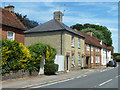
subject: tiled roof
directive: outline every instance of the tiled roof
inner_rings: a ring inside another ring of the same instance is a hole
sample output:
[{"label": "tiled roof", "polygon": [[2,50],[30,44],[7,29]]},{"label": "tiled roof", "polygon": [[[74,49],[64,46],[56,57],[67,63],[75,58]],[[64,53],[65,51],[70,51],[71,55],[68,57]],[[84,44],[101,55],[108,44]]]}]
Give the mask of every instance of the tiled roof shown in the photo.
[{"label": "tiled roof", "polygon": [[75,29],[74,28],[75,31],[85,36],[85,43],[88,44],[98,47],[102,47],[102,45],[100,43],[101,40],[98,39],[89,35],[90,34],[86,34]]},{"label": "tiled roof", "polygon": [[82,37],[84,37],[84,35],[82,35],[79,33],[75,31],[69,27],[62,23],[61,23],[54,19],[51,20],[45,23],[35,27],[31,29],[24,32],[25,33],[34,33],[43,32],[54,31],[58,31],[65,30],[69,32],[73,33]]},{"label": "tiled roof", "polygon": [[[26,29],[25,26],[18,19],[14,13],[11,14],[9,11],[1,8],[0,8],[0,13],[1,13],[2,17],[0,17],[0,20],[2,20],[2,23],[0,22],[0,24],[2,24],[2,25],[10,26],[10,27],[16,28],[21,30],[24,30]],[[1,12],[2,12],[2,13]]]}]

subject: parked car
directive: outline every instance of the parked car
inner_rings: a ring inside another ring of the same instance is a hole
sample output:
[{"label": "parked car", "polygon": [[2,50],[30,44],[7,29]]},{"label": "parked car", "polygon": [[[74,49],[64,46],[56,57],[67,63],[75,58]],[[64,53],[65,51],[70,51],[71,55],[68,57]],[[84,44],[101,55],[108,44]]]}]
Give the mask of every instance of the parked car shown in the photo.
[{"label": "parked car", "polygon": [[116,67],[117,65],[116,61],[114,60],[112,60],[108,62],[106,66],[108,67],[108,66],[112,67]]}]

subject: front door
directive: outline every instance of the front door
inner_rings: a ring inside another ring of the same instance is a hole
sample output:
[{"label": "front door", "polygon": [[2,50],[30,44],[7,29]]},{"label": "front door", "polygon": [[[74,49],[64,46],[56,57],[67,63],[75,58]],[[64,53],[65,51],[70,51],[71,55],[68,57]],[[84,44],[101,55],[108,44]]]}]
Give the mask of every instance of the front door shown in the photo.
[{"label": "front door", "polygon": [[67,56],[67,73],[69,70],[69,56]]},{"label": "front door", "polygon": [[84,67],[83,64],[83,55],[82,58],[82,69]]},{"label": "front door", "polygon": [[89,67],[89,57],[86,57],[86,67]]}]

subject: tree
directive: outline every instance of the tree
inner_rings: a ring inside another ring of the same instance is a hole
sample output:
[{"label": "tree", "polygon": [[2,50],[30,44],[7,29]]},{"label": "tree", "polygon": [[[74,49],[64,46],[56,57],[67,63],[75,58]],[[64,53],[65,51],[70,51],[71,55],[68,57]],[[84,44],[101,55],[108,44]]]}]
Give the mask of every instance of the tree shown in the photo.
[{"label": "tree", "polygon": [[88,30],[91,30],[93,32],[93,36],[101,40],[106,44],[106,38],[107,40],[107,46],[112,46],[112,41],[110,29],[109,31],[108,28],[104,26],[101,26],[93,24],[92,24],[87,23],[83,25],[81,24],[72,25],[71,28],[73,29],[77,29],[79,31],[83,31],[81,32],[87,33]]},{"label": "tree", "polygon": [[38,22],[37,22],[33,20],[29,20],[27,17],[27,15],[23,15],[18,13],[15,13],[15,14],[19,20],[23,23],[26,28],[26,29],[30,29],[35,27],[39,25]]}]

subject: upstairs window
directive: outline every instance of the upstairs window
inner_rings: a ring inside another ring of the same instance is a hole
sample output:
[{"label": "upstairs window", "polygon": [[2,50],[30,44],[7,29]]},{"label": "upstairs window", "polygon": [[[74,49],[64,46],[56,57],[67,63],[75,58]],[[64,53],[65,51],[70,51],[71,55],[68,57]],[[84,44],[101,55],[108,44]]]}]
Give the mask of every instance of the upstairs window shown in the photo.
[{"label": "upstairs window", "polygon": [[11,31],[8,31],[7,34],[7,40],[15,40],[15,33]]},{"label": "upstairs window", "polygon": [[99,49],[98,47],[98,51],[99,53]]},{"label": "upstairs window", "polygon": [[89,51],[89,45],[87,43],[87,51]]},{"label": "upstairs window", "polygon": [[78,38],[78,48],[80,48],[80,38]]},{"label": "upstairs window", "polygon": [[74,36],[72,36],[72,47],[74,47]]},{"label": "upstairs window", "polygon": [[95,47],[95,51],[97,52],[97,47]]},{"label": "upstairs window", "polygon": [[91,46],[91,50],[93,53],[93,46]]}]

